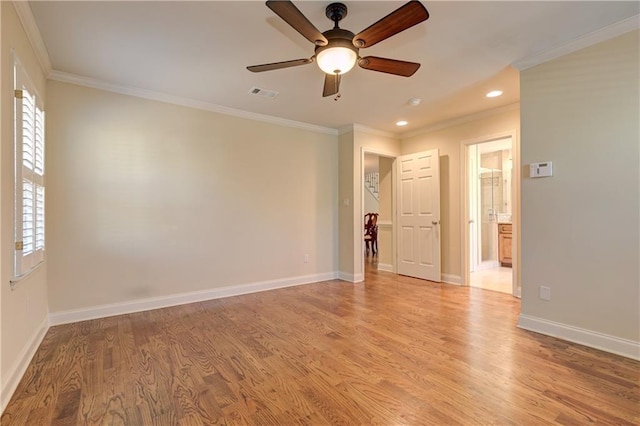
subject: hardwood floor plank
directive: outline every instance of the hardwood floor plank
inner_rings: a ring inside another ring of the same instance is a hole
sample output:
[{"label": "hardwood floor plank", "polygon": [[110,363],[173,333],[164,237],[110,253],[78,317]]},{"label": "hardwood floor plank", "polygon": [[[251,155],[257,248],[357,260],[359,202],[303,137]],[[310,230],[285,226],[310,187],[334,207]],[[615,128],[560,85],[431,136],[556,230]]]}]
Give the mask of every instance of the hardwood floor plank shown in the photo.
[{"label": "hardwood floor plank", "polygon": [[501,293],[429,282],[368,269],[365,283],[325,282],[53,327],[48,332],[0,420],[2,425],[280,425],[478,425],[580,425],[592,423],[619,425],[640,424],[640,362],[518,329],[519,300]]}]

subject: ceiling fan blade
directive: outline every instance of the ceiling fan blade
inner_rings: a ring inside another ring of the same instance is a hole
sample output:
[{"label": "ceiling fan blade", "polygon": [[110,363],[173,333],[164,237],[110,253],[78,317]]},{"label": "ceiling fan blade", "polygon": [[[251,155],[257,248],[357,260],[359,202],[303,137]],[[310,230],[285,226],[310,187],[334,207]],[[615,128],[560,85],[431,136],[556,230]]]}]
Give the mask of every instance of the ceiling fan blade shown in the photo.
[{"label": "ceiling fan blade", "polygon": [[262,72],[291,67],[308,64],[313,62],[313,59],[306,58],[304,59],[300,59],[280,62],[265,64],[250,66],[247,67],[248,70],[254,72]]},{"label": "ceiling fan blade", "polygon": [[325,74],[324,86],[323,93],[323,97],[331,96],[339,93],[340,79],[340,74]]},{"label": "ceiling fan blade", "polygon": [[418,1],[410,1],[401,7],[354,36],[353,43],[356,47],[361,48],[369,47],[417,24],[424,21],[429,18],[429,13],[423,4]]},{"label": "ceiling fan blade", "polygon": [[370,56],[358,59],[358,65],[362,68],[375,71],[407,77],[412,76],[419,68],[421,64],[372,56]]},{"label": "ceiling fan blade", "polygon": [[270,9],[307,39],[318,46],[324,46],[328,44],[328,40],[300,11],[292,2],[279,0],[270,0],[265,3]]}]

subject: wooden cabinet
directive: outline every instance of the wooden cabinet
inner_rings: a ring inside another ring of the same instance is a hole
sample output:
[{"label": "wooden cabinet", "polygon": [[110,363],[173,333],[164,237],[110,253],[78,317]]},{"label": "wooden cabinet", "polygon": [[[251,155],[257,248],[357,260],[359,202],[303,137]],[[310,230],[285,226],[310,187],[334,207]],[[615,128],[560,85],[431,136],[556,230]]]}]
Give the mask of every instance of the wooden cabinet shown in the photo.
[{"label": "wooden cabinet", "polygon": [[499,261],[502,266],[512,267],[512,224],[500,223],[498,225],[498,241]]}]

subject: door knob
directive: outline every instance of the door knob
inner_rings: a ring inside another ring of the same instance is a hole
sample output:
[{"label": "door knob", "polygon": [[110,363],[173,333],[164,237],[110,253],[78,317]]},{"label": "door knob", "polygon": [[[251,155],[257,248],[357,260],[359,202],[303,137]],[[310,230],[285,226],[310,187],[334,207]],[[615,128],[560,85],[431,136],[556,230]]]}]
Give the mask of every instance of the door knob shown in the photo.
[{"label": "door knob", "polygon": [[433,226],[434,225],[438,225],[439,223],[439,221],[432,221]]}]

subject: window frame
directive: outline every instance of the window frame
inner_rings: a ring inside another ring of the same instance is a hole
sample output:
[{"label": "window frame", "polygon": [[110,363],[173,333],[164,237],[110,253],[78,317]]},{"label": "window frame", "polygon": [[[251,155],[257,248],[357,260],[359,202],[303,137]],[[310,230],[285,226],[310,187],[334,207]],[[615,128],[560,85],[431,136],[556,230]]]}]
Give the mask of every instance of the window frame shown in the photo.
[{"label": "window frame", "polygon": [[12,285],[29,274],[44,263],[46,242],[45,225],[46,186],[45,181],[45,121],[46,117],[43,100],[14,52],[14,100],[13,104],[14,146],[14,247]]}]

